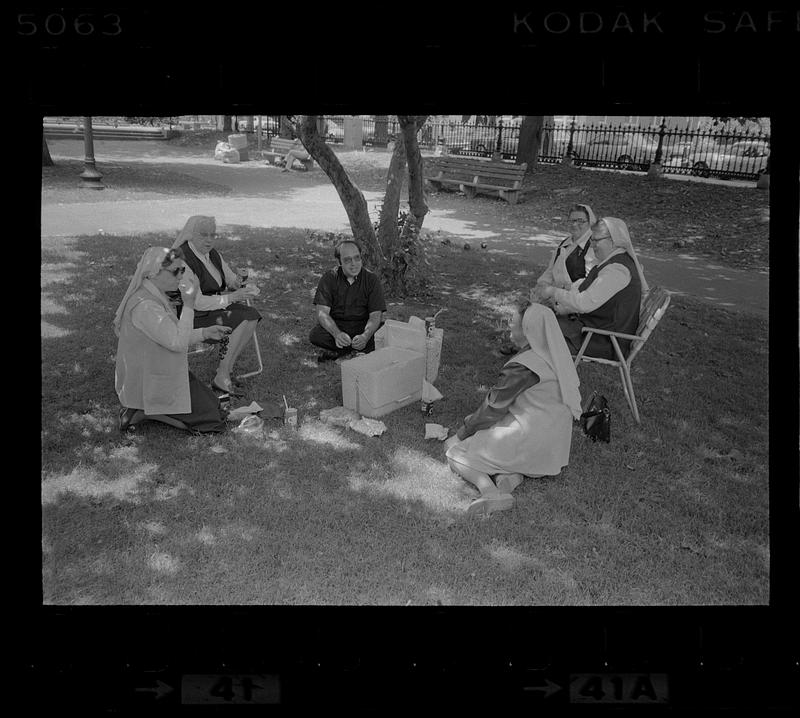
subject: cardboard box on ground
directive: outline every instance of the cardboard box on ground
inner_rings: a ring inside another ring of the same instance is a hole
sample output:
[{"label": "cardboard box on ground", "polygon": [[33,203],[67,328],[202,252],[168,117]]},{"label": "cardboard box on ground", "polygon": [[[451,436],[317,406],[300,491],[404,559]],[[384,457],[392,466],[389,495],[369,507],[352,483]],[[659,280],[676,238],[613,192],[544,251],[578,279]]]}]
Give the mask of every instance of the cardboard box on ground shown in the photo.
[{"label": "cardboard box on ground", "polygon": [[[433,383],[438,375],[443,336],[443,330],[432,326],[426,331],[426,322],[417,317],[411,317],[407,323],[388,319],[375,335],[376,351],[341,363],[343,406],[357,412],[363,416],[375,418],[389,413],[423,398],[423,385],[425,381]],[[433,388],[434,400],[442,396],[431,386],[426,393],[430,395]]]}]

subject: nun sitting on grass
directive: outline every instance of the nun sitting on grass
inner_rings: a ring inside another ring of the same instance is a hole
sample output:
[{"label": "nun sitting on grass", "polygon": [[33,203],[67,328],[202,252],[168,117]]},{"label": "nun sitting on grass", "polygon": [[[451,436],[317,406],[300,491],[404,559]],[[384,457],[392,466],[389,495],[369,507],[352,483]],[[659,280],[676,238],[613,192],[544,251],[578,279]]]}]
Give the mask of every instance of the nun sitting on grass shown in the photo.
[{"label": "nun sitting on grass", "polygon": [[[196,277],[192,281],[182,280],[186,265],[177,250],[151,246],[146,250],[139,263],[114,318],[114,330],[119,339],[116,359],[115,386],[121,404],[119,429],[124,432],[144,420],[154,420],[194,433],[218,433],[226,428],[218,397],[189,371],[187,353],[190,344],[200,342],[218,342],[231,331],[228,326],[214,325],[193,329],[195,300],[201,291]],[[180,290],[184,307],[180,319],[167,294]]]},{"label": "nun sitting on grass", "polygon": [[527,300],[515,311],[510,324],[512,342],[521,350],[505,364],[496,383],[492,386],[478,410],[466,417],[456,434],[445,442],[446,454],[450,468],[480,491],[480,496],[468,508],[469,514],[486,513],[512,508],[514,501],[511,493],[525,478],[558,474],[569,461],[573,420],[580,417],[581,409],[578,377],[565,340],[552,310],[540,304],[527,305]]}]

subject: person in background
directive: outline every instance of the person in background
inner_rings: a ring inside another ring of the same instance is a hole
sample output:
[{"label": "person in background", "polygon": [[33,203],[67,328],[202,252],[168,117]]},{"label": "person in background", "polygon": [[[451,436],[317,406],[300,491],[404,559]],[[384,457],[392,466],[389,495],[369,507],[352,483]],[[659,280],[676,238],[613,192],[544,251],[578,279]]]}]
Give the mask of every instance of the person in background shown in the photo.
[{"label": "person in background", "polygon": [[528,298],[514,313],[510,325],[512,340],[520,351],[503,366],[499,377],[475,412],[466,417],[462,426],[445,442],[446,454],[450,468],[478,489],[480,496],[468,506],[468,513],[490,513],[511,508],[514,502],[512,492],[525,478],[558,474],[569,461],[573,419],[579,419],[581,412],[579,380],[565,341],[552,310],[540,304],[526,306]]},{"label": "person in background", "polygon": [[313,302],[316,308],[316,323],[309,335],[309,342],[322,349],[317,361],[335,360],[352,352],[371,352],[375,349],[374,335],[382,323],[382,315],[386,308],[382,285],[377,275],[363,267],[360,246],[353,240],[343,240],[336,245],[334,255],[338,262],[338,267],[325,272],[319,281]]},{"label": "person in background", "polygon": [[173,245],[173,249],[180,249],[190,274],[198,278],[201,293],[196,299],[194,317],[194,328],[201,328],[218,324],[229,327],[231,331],[227,352],[220,360],[212,384],[215,390],[237,396],[243,396],[233,386],[238,383],[231,378],[232,369],[242,350],[253,335],[262,317],[257,310],[245,303],[252,293],[245,289],[239,277],[229,266],[214,246],[217,238],[215,217],[197,215],[189,218]]},{"label": "person in background", "polygon": [[[634,335],[638,328],[642,298],[649,289],[631,241],[625,222],[618,218],[604,217],[592,226],[591,242],[598,262],[583,281],[575,284],[570,290],[549,286],[539,289],[540,294],[553,301],[559,324],[571,351],[577,354],[584,340],[583,327],[590,327]],[[593,334],[584,355],[600,358],[617,359],[614,348],[609,336]],[[625,356],[630,348],[630,340],[618,339],[620,349]]]},{"label": "person in background", "polygon": [[305,149],[301,142],[300,138],[296,138],[291,147],[283,159],[284,161],[284,166],[281,172],[286,172],[292,169],[295,159],[302,160],[308,160],[311,156]]},{"label": "person in background", "polygon": [[[115,386],[121,405],[119,427],[123,432],[144,420],[155,420],[191,432],[212,433],[224,431],[225,423],[218,398],[189,371],[187,353],[190,344],[205,341],[219,341],[231,331],[227,326],[213,325],[198,329],[193,328],[195,299],[199,294],[199,283],[180,279],[186,268],[177,251],[161,247],[149,247],[143,255],[114,317],[114,329],[119,339],[116,359]],[[166,292],[181,290],[183,309],[179,320]]]}]

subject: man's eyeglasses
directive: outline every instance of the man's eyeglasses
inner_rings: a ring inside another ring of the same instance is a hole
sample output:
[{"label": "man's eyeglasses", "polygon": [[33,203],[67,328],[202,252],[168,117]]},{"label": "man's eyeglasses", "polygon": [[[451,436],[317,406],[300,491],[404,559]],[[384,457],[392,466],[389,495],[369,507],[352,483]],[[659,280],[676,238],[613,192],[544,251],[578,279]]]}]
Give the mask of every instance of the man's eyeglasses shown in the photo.
[{"label": "man's eyeglasses", "polygon": [[215,239],[219,236],[216,232],[212,233],[204,232],[200,232],[199,235],[200,237],[205,238]]},{"label": "man's eyeglasses", "polygon": [[574,224],[584,224],[588,223],[588,220],[584,219],[568,219],[569,223]]},{"label": "man's eyeglasses", "polygon": [[356,263],[361,262],[361,258],[360,256],[356,256],[354,257],[342,258],[341,261],[344,264],[352,264]]},{"label": "man's eyeglasses", "polygon": [[172,274],[176,277],[182,276],[186,270],[186,266],[181,266],[171,269],[165,268],[166,271]]}]

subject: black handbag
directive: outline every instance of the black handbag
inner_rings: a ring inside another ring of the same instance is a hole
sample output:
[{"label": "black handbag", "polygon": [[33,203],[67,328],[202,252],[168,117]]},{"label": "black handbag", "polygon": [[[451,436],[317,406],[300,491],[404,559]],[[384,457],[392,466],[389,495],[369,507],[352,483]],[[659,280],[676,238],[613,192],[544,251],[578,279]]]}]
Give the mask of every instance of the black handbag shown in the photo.
[{"label": "black handbag", "polygon": [[611,424],[611,410],[605,397],[594,391],[585,406],[580,418],[583,433],[594,441],[600,440],[606,442],[610,442]]}]

